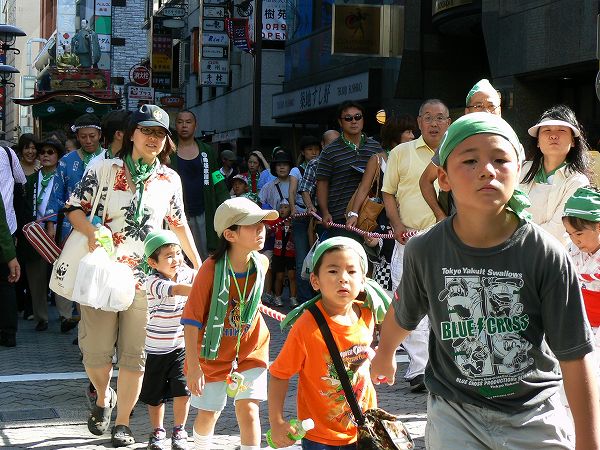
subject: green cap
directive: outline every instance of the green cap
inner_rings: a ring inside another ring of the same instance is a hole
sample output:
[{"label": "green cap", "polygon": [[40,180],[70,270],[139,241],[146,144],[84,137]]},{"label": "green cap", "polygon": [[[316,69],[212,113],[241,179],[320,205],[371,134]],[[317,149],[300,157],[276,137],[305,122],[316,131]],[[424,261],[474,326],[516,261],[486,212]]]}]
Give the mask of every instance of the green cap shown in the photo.
[{"label": "green cap", "polygon": [[563,215],[565,217],[574,217],[593,222],[600,222],[600,192],[590,187],[582,187],[577,189],[573,195],[566,202]]},{"label": "green cap", "polygon": [[144,241],[144,249],[145,257],[147,258],[153,254],[157,249],[164,245],[169,244],[181,245],[176,235],[172,231],[168,230],[157,230],[149,233]]},{"label": "green cap", "polygon": [[465,105],[468,106],[471,99],[474,94],[478,92],[482,92],[493,93],[494,95],[498,95],[497,91],[491,84],[488,79],[481,79],[475,84],[467,94],[466,101]]}]

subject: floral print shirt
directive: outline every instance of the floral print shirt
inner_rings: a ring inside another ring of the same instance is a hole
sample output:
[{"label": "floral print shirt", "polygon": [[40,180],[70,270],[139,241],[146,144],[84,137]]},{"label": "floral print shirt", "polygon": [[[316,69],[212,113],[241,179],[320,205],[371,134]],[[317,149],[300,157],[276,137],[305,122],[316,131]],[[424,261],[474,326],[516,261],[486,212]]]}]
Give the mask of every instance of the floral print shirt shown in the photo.
[{"label": "floral print shirt", "polygon": [[[144,261],[144,241],[149,232],[162,228],[165,221],[172,227],[182,226],[186,221],[184,212],[181,181],[176,172],[160,163],[154,173],[146,180],[143,197],[143,216],[138,223],[134,218],[137,201],[137,195],[131,189],[126,177],[124,163],[120,158],[103,160],[90,167],[67,201],[67,206],[79,208],[89,215],[96,195],[101,195],[95,215],[101,218],[105,215],[104,225],[111,230],[116,251],[116,260],[129,265],[132,269],[136,278],[136,289],[145,290],[146,275],[141,266]],[[106,179],[107,171],[113,172],[109,178],[111,185],[98,192],[100,183]]]}]

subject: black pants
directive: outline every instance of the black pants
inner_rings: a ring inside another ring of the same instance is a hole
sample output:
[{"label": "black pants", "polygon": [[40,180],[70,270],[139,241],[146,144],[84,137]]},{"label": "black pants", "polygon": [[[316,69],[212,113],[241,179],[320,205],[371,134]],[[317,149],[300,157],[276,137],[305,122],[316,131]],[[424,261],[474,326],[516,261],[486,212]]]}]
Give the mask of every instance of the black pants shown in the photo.
[{"label": "black pants", "polygon": [[16,292],[14,283],[9,283],[8,280],[9,271],[7,263],[0,263],[0,331],[6,335],[15,335],[17,331],[18,318],[17,317],[17,307]]}]

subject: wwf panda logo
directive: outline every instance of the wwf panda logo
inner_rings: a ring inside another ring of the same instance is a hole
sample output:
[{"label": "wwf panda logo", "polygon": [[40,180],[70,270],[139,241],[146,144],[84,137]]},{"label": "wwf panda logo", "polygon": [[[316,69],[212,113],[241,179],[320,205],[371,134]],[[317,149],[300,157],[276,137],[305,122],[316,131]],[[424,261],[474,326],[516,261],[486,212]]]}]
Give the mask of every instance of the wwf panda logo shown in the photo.
[{"label": "wwf panda logo", "polygon": [[69,266],[66,262],[62,262],[58,267],[56,271],[56,276],[59,281],[63,281]]}]

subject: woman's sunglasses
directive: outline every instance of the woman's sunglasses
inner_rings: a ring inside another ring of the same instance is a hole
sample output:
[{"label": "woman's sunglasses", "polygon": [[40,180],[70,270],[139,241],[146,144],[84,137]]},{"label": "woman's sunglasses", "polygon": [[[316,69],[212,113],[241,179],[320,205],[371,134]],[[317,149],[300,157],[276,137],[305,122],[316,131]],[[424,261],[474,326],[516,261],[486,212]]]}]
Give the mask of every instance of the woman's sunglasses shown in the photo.
[{"label": "woman's sunglasses", "polygon": [[52,149],[41,149],[43,150],[39,150],[38,153],[40,155],[53,155],[57,153],[56,150]]},{"label": "woman's sunglasses", "polygon": [[351,122],[354,120],[358,122],[358,121],[362,120],[363,116],[361,113],[356,113],[358,114],[350,115],[346,115],[340,118],[347,122]]}]

